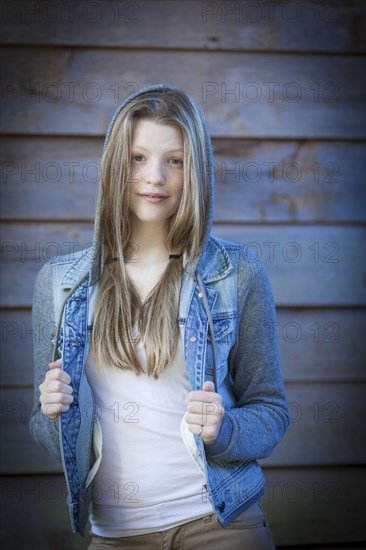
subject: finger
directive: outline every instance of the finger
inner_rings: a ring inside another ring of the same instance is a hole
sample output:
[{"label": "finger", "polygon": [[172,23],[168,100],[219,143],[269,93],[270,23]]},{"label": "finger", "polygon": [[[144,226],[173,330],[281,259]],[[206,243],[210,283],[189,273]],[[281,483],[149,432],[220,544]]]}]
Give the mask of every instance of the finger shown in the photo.
[{"label": "finger", "polygon": [[187,405],[187,412],[191,413],[205,415],[203,416],[221,414],[222,412],[222,403],[212,402],[207,403],[201,402],[189,402]]},{"label": "finger", "polygon": [[42,405],[41,409],[43,413],[44,414],[48,417],[55,420],[60,413],[68,411],[70,407],[67,405],[52,403],[48,404]]},{"label": "finger", "polygon": [[57,404],[70,405],[73,401],[74,400],[73,395],[61,393],[45,393],[40,397],[40,401],[42,405],[52,404]]},{"label": "finger", "polygon": [[192,425],[188,424],[188,430],[197,435],[203,436],[202,435],[203,429],[201,425]]},{"label": "finger", "polygon": [[215,392],[215,386],[213,382],[211,381],[205,381],[202,387],[202,390],[208,392]]},{"label": "finger", "polygon": [[73,393],[73,389],[71,385],[65,383],[59,380],[52,380],[48,382],[47,387],[45,391],[48,393],[60,393],[71,394]]},{"label": "finger", "polygon": [[41,408],[42,413],[50,419],[52,420],[56,420],[61,411],[61,407],[58,405],[54,404],[50,404],[48,405],[42,405]]},{"label": "finger", "polygon": [[59,358],[59,359],[53,362],[50,362],[48,365],[49,369],[58,368],[60,368],[62,365],[62,358]]},{"label": "finger", "polygon": [[195,401],[204,402],[221,402],[221,395],[215,392],[207,391],[193,391],[187,394],[186,403],[187,403]]},{"label": "finger", "polygon": [[49,380],[59,380],[65,383],[65,384],[69,384],[71,383],[71,379],[70,375],[60,368],[53,368],[47,372],[46,375],[46,379]]},{"label": "finger", "polygon": [[188,424],[187,426],[190,432],[201,437],[202,441],[205,443],[209,443],[215,440],[217,436],[218,428],[217,426],[212,426],[192,425]]},{"label": "finger", "polygon": [[208,425],[212,426],[218,423],[219,421],[219,417],[217,414],[216,416],[212,415],[211,416],[199,414],[190,413],[186,413],[185,418],[186,422],[191,425],[199,426],[204,425],[204,426]]}]

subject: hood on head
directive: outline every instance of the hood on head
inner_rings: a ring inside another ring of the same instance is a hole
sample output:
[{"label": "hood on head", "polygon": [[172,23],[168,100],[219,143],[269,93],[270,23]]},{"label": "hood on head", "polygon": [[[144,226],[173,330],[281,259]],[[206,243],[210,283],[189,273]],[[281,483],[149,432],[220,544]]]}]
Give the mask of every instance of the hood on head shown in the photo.
[{"label": "hood on head", "polygon": [[[100,223],[100,218],[102,195],[102,188],[99,184],[96,206],[92,252],[92,260],[89,280],[89,284],[94,284],[100,279],[102,267],[101,262]],[[204,116],[202,115],[204,129],[207,139],[207,155],[209,166],[209,211],[208,222],[204,232],[204,238],[200,257],[207,244],[213,222],[214,200],[214,168],[211,141]],[[104,150],[109,141],[114,124],[119,114],[129,102],[147,92],[171,90],[180,90],[176,87],[169,84],[158,84],[145,87],[131,94],[118,106],[113,115],[108,127],[104,143]],[[199,258],[191,265],[187,265],[183,268],[193,277]],[[202,114],[202,111],[198,104],[191,99],[198,111]]]}]

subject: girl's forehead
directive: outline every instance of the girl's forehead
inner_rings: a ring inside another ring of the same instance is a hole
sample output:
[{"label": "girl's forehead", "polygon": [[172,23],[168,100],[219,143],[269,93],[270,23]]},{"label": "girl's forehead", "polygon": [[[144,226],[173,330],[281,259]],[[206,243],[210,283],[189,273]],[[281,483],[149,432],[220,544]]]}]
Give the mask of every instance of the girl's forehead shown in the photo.
[{"label": "girl's forehead", "polygon": [[152,146],[155,148],[165,147],[183,149],[183,138],[182,131],[177,127],[172,125],[162,124],[156,121],[145,119],[139,119],[134,126],[132,134],[132,143],[134,147],[139,147],[147,149]]}]

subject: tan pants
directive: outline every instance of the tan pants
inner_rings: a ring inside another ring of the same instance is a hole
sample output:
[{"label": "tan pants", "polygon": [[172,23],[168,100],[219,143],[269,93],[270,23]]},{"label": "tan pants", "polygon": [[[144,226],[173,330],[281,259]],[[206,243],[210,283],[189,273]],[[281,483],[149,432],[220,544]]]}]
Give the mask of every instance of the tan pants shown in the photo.
[{"label": "tan pants", "polygon": [[226,528],[222,528],[214,513],[167,530],[143,535],[116,538],[100,537],[92,534],[92,541],[87,550],[103,550],[112,549],[135,550],[195,550],[199,549],[216,550],[274,550],[275,548],[270,529],[266,522],[263,509],[259,503],[255,503],[235,520]]}]

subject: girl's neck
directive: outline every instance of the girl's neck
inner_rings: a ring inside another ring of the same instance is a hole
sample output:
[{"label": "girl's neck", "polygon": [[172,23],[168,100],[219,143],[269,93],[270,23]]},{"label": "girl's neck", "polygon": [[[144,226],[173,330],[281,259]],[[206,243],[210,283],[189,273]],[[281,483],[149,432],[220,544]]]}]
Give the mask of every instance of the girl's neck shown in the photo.
[{"label": "girl's neck", "polygon": [[164,243],[164,235],[163,228],[155,226],[152,224],[139,224],[135,226],[132,233],[129,250],[126,260],[130,262],[137,261],[144,263],[163,263],[169,260],[169,252]]}]

